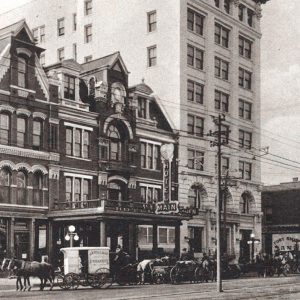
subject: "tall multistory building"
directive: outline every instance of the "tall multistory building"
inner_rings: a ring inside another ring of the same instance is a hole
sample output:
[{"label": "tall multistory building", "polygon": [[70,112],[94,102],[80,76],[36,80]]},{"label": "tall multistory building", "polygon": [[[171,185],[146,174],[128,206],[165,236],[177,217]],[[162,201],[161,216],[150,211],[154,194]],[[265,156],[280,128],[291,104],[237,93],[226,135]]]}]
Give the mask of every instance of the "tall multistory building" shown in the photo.
[{"label": "tall multistory building", "polygon": [[[254,158],[260,154],[260,30],[261,4],[267,0],[144,0],[117,0],[57,0],[53,1],[35,0],[27,4],[1,15],[0,27],[25,17],[39,46],[47,50],[40,57],[41,64],[47,66],[54,64],[62,60],[72,58],[80,63],[88,62],[116,51],[120,51],[131,73],[130,84],[139,83],[142,79],[156,91],[162,108],[172,121],[172,126],[178,133],[179,150],[178,155],[178,198],[180,203],[197,208],[199,212],[192,220],[184,222],[181,228],[181,247],[188,246],[196,253],[208,252],[215,249],[216,241],[216,196],[217,192],[216,169],[216,149],[210,146],[214,138],[208,136],[209,132],[217,130],[213,118],[221,114],[225,116],[222,128],[223,137],[222,166],[225,186],[226,229],[224,247],[223,251],[238,256],[250,257],[249,239],[252,232],[261,240],[261,189],[260,162]],[[256,251],[261,247],[258,243]]]}]

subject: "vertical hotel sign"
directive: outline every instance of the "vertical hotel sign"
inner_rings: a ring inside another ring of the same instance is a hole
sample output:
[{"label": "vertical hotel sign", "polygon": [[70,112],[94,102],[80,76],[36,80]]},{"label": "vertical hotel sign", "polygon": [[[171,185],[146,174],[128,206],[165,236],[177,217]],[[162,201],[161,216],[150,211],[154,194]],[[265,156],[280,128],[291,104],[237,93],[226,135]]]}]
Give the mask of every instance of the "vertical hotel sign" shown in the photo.
[{"label": "vertical hotel sign", "polygon": [[162,201],[157,202],[156,207],[156,214],[163,214],[178,213],[178,201],[171,201],[172,181],[171,173],[172,174],[171,166],[174,154],[174,145],[172,144],[165,144],[161,146],[160,152],[163,165],[163,197]]}]

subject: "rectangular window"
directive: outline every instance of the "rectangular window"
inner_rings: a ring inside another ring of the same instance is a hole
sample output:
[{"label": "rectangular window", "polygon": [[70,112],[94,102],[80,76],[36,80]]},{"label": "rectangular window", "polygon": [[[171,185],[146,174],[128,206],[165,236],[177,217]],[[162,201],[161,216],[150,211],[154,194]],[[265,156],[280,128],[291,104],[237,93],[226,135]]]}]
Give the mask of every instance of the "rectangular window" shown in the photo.
[{"label": "rectangular window", "polygon": [[156,30],[157,26],[156,13],[156,11],[151,11],[153,12],[149,12],[147,18],[148,16],[148,32],[152,32]]},{"label": "rectangular window", "polygon": [[143,168],[153,170],[159,170],[160,168],[160,162],[159,164],[160,157],[159,152],[160,154],[160,146],[158,145],[145,142],[141,142],[141,168]]},{"label": "rectangular window", "polygon": [[76,128],[75,131],[75,138],[74,149],[73,153],[75,157],[81,157],[82,153],[81,152],[81,147],[82,141],[81,130]]},{"label": "rectangular window", "polygon": [[91,25],[86,25],[85,28],[85,41],[86,43],[90,43],[92,40],[92,25],[90,24]]},{"label": "rectangular window", "polygon": [[36,149],[40,149],[40,148],[42,145],[42,122],[38,120],[34,120],[33,123],[33,148]]},{"label": "rectangular window", "polygon": [[64,48],[61,48],[57,50],[58,57],[58,61],[60,61],[64,60]]},{"label": "rectangular window", "polygon": [[251,180],[252,174],[251,175],[252,171],[252,164],[244,161],[239,161],[239,170],[241,179],[250,180]]},{"label": "rectangular window", "polygon": [[152,226],[138,225],[138,244],[141,245],[152,245],[153,243],[153,228]]},{"label": "rectangular window", "polygon": [[10,127],[10,118],[8,114],[1,113],[0,116],[0,143],[6,145],[10,144],[9,143]]},{"label": "rectangular window", "polygon": [[75,77],[64,74],[64,98],[67,99],[71,100],[75,100]]},{"label": "rectangular window", "polygon": [[67,202],[71,202],[72,200],[72,177],[66,177],[65,180],[65,197]]},{"label": "rectangular window", "polygon": [[77,60],[77,45],[75,42],[73,45],[73,58],[76,62]]},{"label": "rectangular window", "polygon": [[227,48],[229,47],[229,34],[230,30],[220,24],[216,23],[215,24],[215,43],[224,47]]},{"label": "rectangular window", "polygon": [[43,52],[40,56],[40,63],[43,68],[45,65],[45,55]]},{"label": "rectangular window", "polygon": [[71,128],[66,128],[66,154],[68,155],[72,155],[73,143],[73,129]]},{"label": "rectangular window", "polygon": [[26,76],[27,70],[27,61],[22,57],[18,57],[18,64],[17,68],[18,74],[18,86],[21,87],[26,88],[27,84]]},{"label": "rectangular window", "polygon": [[189,8],[188,7],[187,16],[187,26],[188,30],[190,30],[196,33],[196,34],[203,35],[204,20],[204,16],[201,15],[193,10]]},{"label": "rectangular window", "polygon": [[41,26],[40,29],[40,42],[43,43],[45,42],[45,26]]},{"label": "rectangular window", "polygon": [[228,144],[229,142],[229,137],[230,131],[229,126],[225,125],[222,125],[221,128],[221,139],[223,144]]},{"label": "rectangular window", "polygon": [[229,169],[229,158],[227,157],[222,157],[221,160],[222,175],[226,175]]},{"label": "rectangular window", "polygon": [[156,46],[152,46],[147,49],[148,53],[148,67],[151,67],[156,65],[157,63],[157,50]]},{"label": "rectangular window", "polygon": [[239,86],[249,90],[251,90],[252,82],[252,73],[242,68],[239,68]]},{"label": "rectangular window", "polygon": [[82,156],[84,158],[89,158],[90,148],[90,132],[86,131],[83,131],[83,139]]},{"label": "rectangular window", "polygon": [[247,120],[251,120],[252,114],[252,104],[248,102],[241,99],[239,99],[239,117]]},{"label": "rectangular window", "polygon": [[86,207],[86,203],[81,203],[90,199],[91,197],[91,181],[92,180],[78,177],[65,177],[65,192],[66,202],[77,202],[72,204],[73,209],[74,208],[82,208]]},{"label": "rectangular window", "polygon": [[228,62],[221,59],[217,57],[215,57],[215,77],[225,80],[228,80],[229,68],[229,64]]},{"label": "rectangular window", "polygon": [[138,100],[138,117],[141,118],[146,119],[146,99],[144,98],[139,97]]},{"label": "rectangular window", "polygon": [[239,130],[239,147],[242,148],[251,149],[252,141],[252,134],[253,133],[242,130]]},{"label": "rectangular window", "polygon": [[245,6],[241,4],[238,6],[238,16],[240,21],[243,22],[244,18],[244,16]]},{"label": "rectangular window", "polygon": [[160,227],[159,225],[158,230],[158,244],[169,244],[174,245],[175,243],[175,228],[171,227]]},{"label": "rectangular window", "polygon": [[239,54],[244,57],[250,59],[251,59],[252,49],[252,43],[251,41],[247,39],[242,36],[239,36]]},{"label": "rectangular window", "polygon": [[188,65],[196,68],[202,70],[203,68],[204,51],[197,48],[193,46],[189,45],[187,45],[187,63]]},{"label": "rectangular window", "polygon": [[85,1],[85,15],[90,15],[92,12],[92,0],[89,0]]},{"label": "rectangular window", "polygon": [[204,169],[204,152],[197,151],[189,149],[188,150],[188,167],[189,169],[193,169],[203,171]]},{"label": "rectangular window", "polygon": [[229,95],[225,93],[218,90],[215,90],[215,109],[224,112],[228,112],[229,106]]},{"label": "rectangular window", "polygon": [[23,147],[25,146],[25,142],[26,124],[26,120],[23,118],[18,117],[17,120],[17,146],[19,147]]},{"label": "rectangular window", "polygon": [[224,0],[224,10],[228,15],[230,12],[230,4],[231,0]]},{"label": "rectangular window", "polygon": [[253,21],[254,11],[248,8],[247,11],[247,22],[250,27],[253,27]]},{"label": "rectangular window", "polygon": [[203,97],[204,89],[203,85],[191,80],[188,80],[187,83],[187,93],[188,101],[192,101],[201,104],[203,104]]},{"label": "rectangular window", "polygon": [[219,8],[220,6],[220,0],[214,0],[215,6],[215,7]]},{"label": "rectangular window", "polygon": [[160,200],[160,190],[161,190],[158,186],[157,188],[152,186],[144,186],[144,185],[140,187],[141,199],[142,202],[149,203],[154,203]]},{"label": "rectangular window", "polygon": [[57,32],[58,36],[63,36],[65,34],[64,19],[65,18],[61,18],[57,20]]},{"label": "rectangular window", "polygon": [[76,31],[77,29],[77,15],[75,12],[73,15],[73,31]]},{"label": "rectangular window", "polygon": [[188,134],[194,135],[199,137],[203,137],[204,125],[204,119],[200,117],[188,114],[187,127]]}]

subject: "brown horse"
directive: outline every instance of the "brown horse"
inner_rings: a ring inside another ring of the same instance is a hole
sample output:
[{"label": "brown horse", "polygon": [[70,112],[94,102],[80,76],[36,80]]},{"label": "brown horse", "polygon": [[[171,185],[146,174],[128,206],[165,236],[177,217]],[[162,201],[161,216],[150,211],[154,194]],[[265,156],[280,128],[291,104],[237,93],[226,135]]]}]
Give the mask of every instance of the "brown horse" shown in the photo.
[{"label": "brown horse", "polygon": [[22,275],[24,278],[25,290],[26,288],[26,281],[28,278],[28,282],[29,286],[28,290],[32,289],[31,288],[29,280],[29,277],[39,277],[41,281],[40,288],[40,290],[43,290],[46,284],[46,283],[48,279],[51,285],[50,289],[51,291],[53,287],[54,275],[55,277],[53,266],[47,263],[40,263],[35,261],[31,262],[29,262],[22,260],[15,259],[11,259],[9,264],[8,266],[8,270],[16,270],[17,278],[17,288],[18,286],[18,282],[20,282],[22,287],[21,278]]}]

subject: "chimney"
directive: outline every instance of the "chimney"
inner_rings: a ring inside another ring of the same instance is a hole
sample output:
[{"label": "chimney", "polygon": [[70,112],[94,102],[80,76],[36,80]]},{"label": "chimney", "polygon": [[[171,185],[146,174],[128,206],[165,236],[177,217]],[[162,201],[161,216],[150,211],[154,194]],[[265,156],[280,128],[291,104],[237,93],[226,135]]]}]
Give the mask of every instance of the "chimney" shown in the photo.
[{"label": "chimney", "polygon": [[293,182],[298,182],[298,177],[294,177],[293,180]]}]

